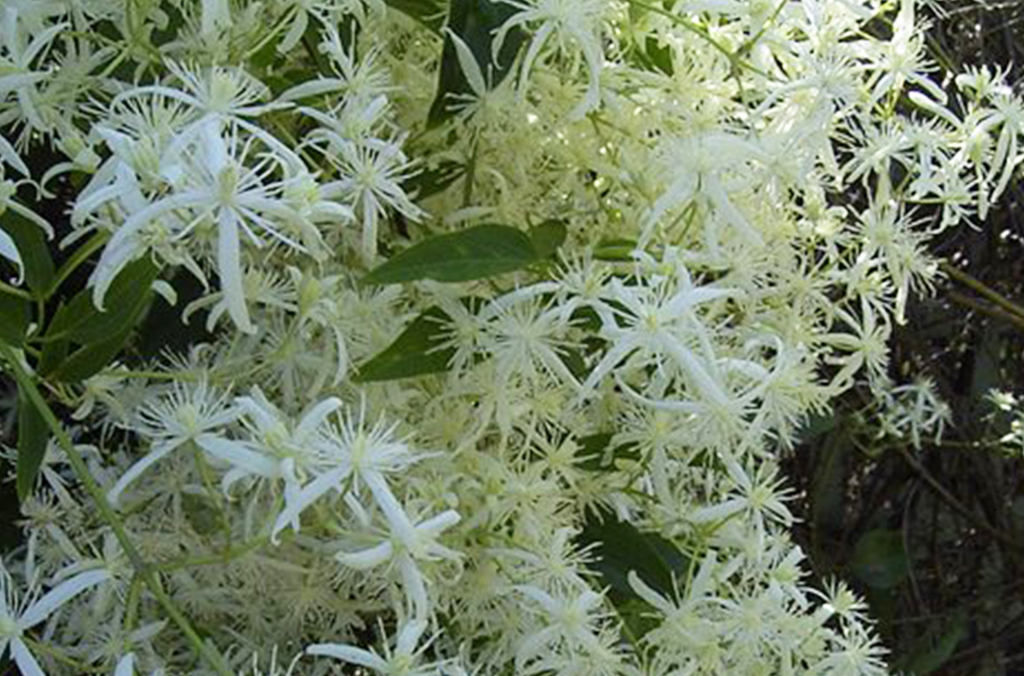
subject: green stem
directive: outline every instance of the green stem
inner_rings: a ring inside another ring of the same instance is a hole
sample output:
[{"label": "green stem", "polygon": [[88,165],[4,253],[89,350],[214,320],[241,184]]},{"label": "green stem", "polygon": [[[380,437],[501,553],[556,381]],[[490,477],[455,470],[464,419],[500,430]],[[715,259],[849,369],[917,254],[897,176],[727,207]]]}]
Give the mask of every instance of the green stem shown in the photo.
[{"label": "green stem", "polygon": [[1024,307],[1010,300],[979,280],[944,261],[939,264],[939,269],[955,280],[977,292],[1004,310],[1014,315],[1024,321]]},{"label": "green stem", "polygon": [[950,292],[948,296],[953,302],[970,308],[988,316],[1006,321],[1014,325],[1018,331],[1024,332],[1024,318],[1008,312],[997,307],[991,306],[966,295],[956,292]]},{"label": "green stem", "polygon": [[18,297],[29,301],[33,300],[33,296],[28,292],[22,289],[12,286],[0,281],[0,293],[4,293]]},{"label": "green stem", "polygon": [[208,661],[213,670],[222,676],[233,676],[223,657],[215,647],[203,641],[184,614],[180,611],[161,585],[153,566],[145,561],[129,537],[124,525],[90,472],[84,460],[74,445],[68,433],[58,420],[40,392],[32,376],[25,371],[18,356],[12,348],[0,340],[0,354],[12,370],[20,389],[37,409],[63,449],[76,476],[92,499],[104,520],[111,529],[129,560],[150,591],[199,654]]}]

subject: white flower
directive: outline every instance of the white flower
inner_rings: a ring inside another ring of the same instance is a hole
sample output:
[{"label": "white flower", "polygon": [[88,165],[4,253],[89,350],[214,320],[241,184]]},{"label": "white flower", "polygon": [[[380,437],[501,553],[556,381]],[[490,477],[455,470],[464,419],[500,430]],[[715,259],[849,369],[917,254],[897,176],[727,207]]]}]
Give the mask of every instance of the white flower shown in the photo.
[{"label": "white flower", "polygon": [[693,311],[696,306],[716,299],[736,295],[736,290],[694,285],[686,269],[680,265],[675,271],[675,279],[664,277],[640,284],[627,285],[617,278],[611,280],[602,296],[607,302],[595,306],[602,323],[601,336],[608,341],[609,348],[582,385],[583,393],[589,392],[616,367],[636,352],[638,362],[660,366],[668,359],[676,363],[701,394],[714,401],[726,400],[722,386],[711,377],[707,368],[688,346],[688,336],[702,336],[706,340],[707,332]]},{"label": "white flower", "polygon": [[570,114],[570,118],[581,117],[600,103],[599,81],[603,64],[602,34],[600,24],[603,12],[611,4],[604,0],[501,0],[519,10],[498,29],[491,47],[495,60],[500,53],[508,32],[514,28],[539,22],[522,62],[520,79],[523,90],[534,62],[547,41],[552,37],[558,41],[558,51],[567,52],[573,42],[582,53],[588,70],[588,87],[584,98]]},{"label": "white flower", "polygon": [[378,234],[378,220],[389,209],[394,209],[411,220],[418,221],[427,214],[414,204],[404,190],[402,183],[417,173],[414,165],[401,150],[400,140],[387,141],[376,139],[352,140],[344,137],[339,130],[321,128],[310,134],[310,143],[325,142],[324,147],[316,146],[330,163],[336,165],[341,176],[334,189],[353,203],[355,211],[362,223],[363,230],[360,250],[365,262],[370,263],[376,257]]},{"label": "white flower", "polygon": [[[27,30],[19,31],[18,13],[14,6],[4,6],[2,18],[4,30],[0,31],[0,45],[4,48],[0,55],[0,102],[5,101],[12,92],[17,100],[21,114],[30,126],[38,130],[46,130],[48,126],[39,115],[35,102],[39,95],[35,86],[50,77],[50,72],[34,70],[32,64],[50,47],[52,42],[64,31],[71,27],[66,23],[56,24],[34,33]],[[25,45],[23,38],[25,34],[31,34],[31,40]],[[6,153],[0,152],[0,158],[9,159]],[[0,147],[9,145],[5,141]]]},{"label": "white flower", "polygon": [[598,624],[604,613],[600,611],[605,599],[602,595],[588,589],[572,596],[553,595],[533,585],[519,585],[516,590],[540,606],[542,621],[539,629],[525,638],[520,644],[516,652],[516,669],[521,672],[533,660],[549,653],[573,655],[601,651],[600,629]]},{"label": "white flower", "polygon": [[381,476],[370,476],[367,481],[376,502],[386,517],[390,530],[390,537],[376,546],[357,552],[339,552],[335,558],[344,565],[359,570],[365,570],[393,561],[397,566],[415,615],[420,618],[429,615],[429,604],[424,577],[418,565],[419,561],[457,560],[460,554],[437,542],[440,534],[460,521],[461,517],[455,510],[449,510],[415,524],[407,514]]},{"label": "white flower", "polygon": [[24,676],[46,676],[22,638],[25,632],[43,622],[62,606],[80,593],[107,579],[109,575],[104,571],[91,571],[82,573],[64,581],[40,597],[38,588],[31,582],[26,598],[20,599],[8,572],[0,559],[0,657],[4,656],[9,648],[14,661]]},{"label": "white flower", "polygon": [[311,504],[332,490],[340,492],[342,484],[350,477],[371,484],[384,481],[384,475],[399,471],[418,461],[422,456],[414,453],[408,445],[392,436],[398,423],[387,426],[382,417],[368,430],[365,419],[365,399],[362,398],[358,416],[351,414],[344,416],[340,427],[327,428],[315,445],[305,444],[306,448],[315,448],[316,458],[306,472],[317,476],[300,488],[296,482],[286,493],[286,507],[278,516],[273,530],[274,536],[289,525],[298,531],[300,514]]},{"label": "white flower", "polygon": [[225,140],[213,121],[201,128],[202,143],[186,161],[184,185],[176,192],[149,204],[128,217],[110,239],[91,278],[94,302],[101,308],[107,290],[121,269],[145,249],[139,235],[146,226],[167,216],[190,211],[189,219],[176,228],[175,238],[184,238],[199,226],[212,222],[217,231],[216,258],[221,285],[231,318],[241,331],[254,332],[255,328],[249,318],[242,280],[241,241],[242,232],[257,248],[264,245],[258,231],[291,248],[306,252],[305,247],[282,232],[282,224],[301,229],[312,229],[282,198],[285,185],[284,181],[267,179],[283,167],[277,154],[261,154],[253,166],[246,166],[254,147],[253,140],[240,140],[237,128],[233,128]]},{"label": "white flower", "polygon": [[139,420],[133,429],[138,433],[151,439],[152,443],[149,452],[130,467],[107,493],[107,499],[115,505],[124,490],[151,466],[185,444],[193,442],[205,450],[218,448],[219,437],[211,432],[236,420],[241,413],[240,409],[229,404],[225,396],[210,388],[205,380],[192,384],[176,381],[168,393],[155,401],[143,405],[139,412]]},{"label": "white flower", "polygon": [[372,670],[383,676],[437,676],[441,674],[438,664],[417,666],[419,655],[428,647],[429,643],[416,647],[427,627],[426,619],[418,618],[404,623],[398,631],[394,652],[385,643],[383,657],[374,651],[345,644],[330,643],[310,645],[305,652],[310,655],[331,657]]}]

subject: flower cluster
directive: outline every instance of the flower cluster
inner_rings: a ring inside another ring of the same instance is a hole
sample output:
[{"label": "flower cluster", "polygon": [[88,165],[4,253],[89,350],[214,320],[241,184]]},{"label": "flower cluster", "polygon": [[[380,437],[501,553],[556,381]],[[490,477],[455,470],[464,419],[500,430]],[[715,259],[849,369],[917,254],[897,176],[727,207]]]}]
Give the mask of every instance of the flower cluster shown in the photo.
[{"label": "flower cluster", "polygon": [[[891,388],[888,339],[916,294],[929,292],[938,272],[927,245],[936,234],[984,217],[1023,159],[1024,104],[997,70],[982,67],[942,78],[929,56],[913,0],[803,0],[646,3],[639,0],[496,0],[411,3],[349,0],[132,0],[122,3],[58,0],[6,1],[0,7],[0,301],[46,300],[91,262],[84,302],[24,304],[0,332],[9,374],[34,373],[48,396],[73,410],[72,444],[53,443],[35,488],[21,501],[25,542],[6,557],[26,564],[26,576],[0,575],[0,640],[24,673],[254,673],[327,674],[351,668],[377,674],[884,674],[884,652],[860,601],[841,583],[817,590],[788,531],[794,520],[778,461],[808,419],[858,383],[877,396],[892,435],[939,434],[948,415],[927,381]],[[184,322],[201,316],[207,330],[157,357],[95,327],[141,316],[146,304],[128,301],[139,278]],[[42,236],[55,230],[32,209],[34,196],[66,200],[61,245],[74,251],[60,272],[34,276]],[[76,378],[98,354],[108,362]]]}]

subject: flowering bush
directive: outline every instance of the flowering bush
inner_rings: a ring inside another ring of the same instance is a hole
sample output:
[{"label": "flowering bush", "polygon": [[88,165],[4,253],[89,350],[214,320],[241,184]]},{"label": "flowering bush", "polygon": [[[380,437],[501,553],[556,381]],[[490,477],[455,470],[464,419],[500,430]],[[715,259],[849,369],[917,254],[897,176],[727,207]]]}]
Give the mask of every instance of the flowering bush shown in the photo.
[{"label": "flowering bush", "polygon": [[[806,419],[858,382],[875,392],[895,434],[941,428],[944,410],[928,388],[895,390],[889,380],[887,339],[916,292],[927,291],[937,274],[928,239],[984,213],[1006,188],[1019,160],[1024,107],[996,70],[941,75],[929,59],[913,0],[646,1],[558,0],[345,1],[7,0],[0,5],[2,216],[0,251],[12,275],[0,287],[0,356],[18,388],[16,475],[26,538],[1,569],[0,644],[24,673],[724,674],[882,674],[885,656],[860,601],[840,582],[819,590],[808,584],[777,464]],[[185,348],[146,353],[136,325],[161,305],[182,321],[206,323]],[[68,217],[61,228],[36,215],[43,200],[57,201]],[[65,256],[55,264],[45,241],[56,229]],[[918,216],[917,205],[934,205],[935,220]],[[92,264],[84,289],[73,281]]]}]

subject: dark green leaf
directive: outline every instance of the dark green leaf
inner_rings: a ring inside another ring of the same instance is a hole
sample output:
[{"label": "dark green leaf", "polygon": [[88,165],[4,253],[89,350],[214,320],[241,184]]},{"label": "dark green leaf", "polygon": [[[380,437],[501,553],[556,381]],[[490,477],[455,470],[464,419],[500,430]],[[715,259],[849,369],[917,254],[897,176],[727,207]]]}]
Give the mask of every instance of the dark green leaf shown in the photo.
[{"label": "dark green leaf", "polygon": [[[525,33],[517,26],[507,32],[496,61],[492,61],[494,33],[512,16],[518,11],[513,5],[495,0],[451,0],[448,28],[462,39],[473,54],[490,88],[497,87],[509,74],[516,56],[525,38]],[[453,95],[470,94],[472,90],[463,73],[454,45],[449,36],[445,36],[441,60],[437,93],[428,114],[428,124],[434,126],[448,118]]]},{"label": "dark green leaf", "polygon": [[19,502],[28,498],[32,491],[44,457],[49,436],[49,430],[43,417],[25,392],[19,389],[18,406],[18,452],[16,466],[16,485]]},{"label": "dark green leaf", "polygon": [[473,227],[459,232],[431,237],[399,253],[369,273],[363,281],[374,284],[388,284],[425,279],[447,282],[459,282],[481,279],[521,269],[538,260],[531,239],[522,231],[507,226],[488,224]]},{"label": "dark green leaf", "polygon": [[623,601],[639,598],[628,584],[627,574],[632,570],[651,588],[670,598],[675,597],[676,587],[672,580],[684,581],[690,566],[690,560],[672,543],[655,533],[641,531],[629,522],[621,520],[609,510],[604,510],[597,515],[589,515],[577,540],[581,546],[592,546],[596,559],[590,566],[601,575],[602,583],[610,587],[612,600],[617,604]]},{"label": "dark green leaf", "polygon": [[54,267],[45,233],[35,224],[9,208],[0,216],[0,225],[14,241],[21,257],[24,268],[26,284],[37,296],[41,296],[48,288],[54,276]]},{"label": "dark green leaf", "polygon": [[[160,270],[146,257],[127,265],[112,283],[105,299],[105,311],[101,312],[93,305],[91,292],[88,288],[75,295],[69,303],[60,307],[47,329],[42,355],[38,369],[42,375],[66,382],[73,382],[87,378],[96,373],[117,357],[152,297],[152,284]],[[72,344],[81,345],[79,349],[72,351]]]},{"label": "dark green leaf", "polygon": [[428,309],[410,323],[392,344],[360,367],[355,380],[361,382],[384,381],[447,371],[449,361],[454,354],[454,348],[437,349],[442,336],[443,327],[441,323],[451,318],[438,307],[434,306]]},{"label": "dark green leaf", "polygon": [[851,562],[851,570],[856,577],[870,587],[878,589],[888,589],[898,586],[908,574],[907,557],[903,545],[901,531],[876,529],[863,534],[855,546]]},{"label": "dark green leaf", "polygon": [[104,342],[129,329],[134,325],[151,294],[152,283],[156,280],[159,270],[147,256],[127,265],[118,275],[109,288],[104,301],[104,311],[99,311],[93,303],[91,290],[86,289],[77,294],[68,305],[69,321],[63,328],[68,338],[80,344]]},{"label": "dark green leaf", "polygon": [[[837,535],[843,530],[846,507],[846,484],[851,468],[851,454],[854,449],[849,430],[844,425],[840,424],[813,444],[815,460],[811,489],[812,518],[815,526],[814,532],[819,536]],[[825,558],[829,552],[820,552]]]},{"label": "dark green leaf", "polygon": [[93,376],[116,358],[132,333],[130,329],[110,337],[108,340],[87,344],[73,352],[61,361],[60,365],[54,369],[50,376],[54,380],[65,382],[77,382]]},{"label": "dark green leaf", "polygon": [[544,222],[532,228],[528,233],[538,258],[545,259],[552,258],[565,241],[568,233],[567,229],[563,221],[552,219]]},{"label": "dark green leaf", "polygon": [[23,343],[29,321],[30,311],[28,302],[24,299],[0,292],[0,339],[12,347],[21,347]]}]

